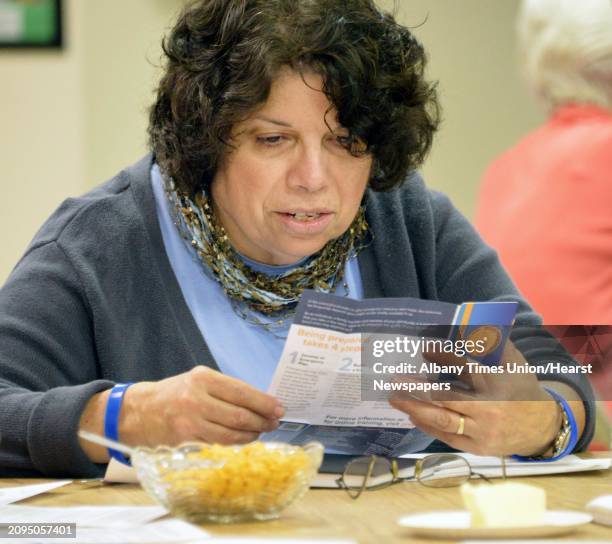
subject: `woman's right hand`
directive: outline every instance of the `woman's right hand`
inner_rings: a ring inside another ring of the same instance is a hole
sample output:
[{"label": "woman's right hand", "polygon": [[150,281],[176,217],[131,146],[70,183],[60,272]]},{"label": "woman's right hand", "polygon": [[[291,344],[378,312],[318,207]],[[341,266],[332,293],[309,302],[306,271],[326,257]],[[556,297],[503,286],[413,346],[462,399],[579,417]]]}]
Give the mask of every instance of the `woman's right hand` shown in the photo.
[{"label": "woman's right hand", "polygon": [[[124,396],[119,423],[119,437],[122,442],[135,446],[173,445],[192,440],[223,444],[246,443],[256,439],[260,433],[274,430],[278,425],[278,420],[285,412],[279,400],[241,381],[204,366],[198,366],[185,373],[156,382],[138,382],[129,387]],[[103,434],[104,415],[110,390],[93,396],[85,407],[80,422],[80,429]],[[108,462],[108,454],[105,448],[80,440],[81,447],[93,462]]]}]

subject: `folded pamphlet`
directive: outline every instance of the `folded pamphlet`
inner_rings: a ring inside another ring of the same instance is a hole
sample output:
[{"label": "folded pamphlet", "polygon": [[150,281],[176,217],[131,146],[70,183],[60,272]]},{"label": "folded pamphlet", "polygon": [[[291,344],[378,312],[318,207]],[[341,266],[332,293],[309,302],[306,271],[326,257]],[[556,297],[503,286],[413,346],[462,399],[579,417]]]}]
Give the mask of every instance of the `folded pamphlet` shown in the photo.
[{"label": "folded pamphlet", "polygon": [[316,440],[324,444],[326,453],[357,455],[375,454],[396,457],[406,453],[422,451],[433,441],[431,437],[415,428],[406,414],[390,406],[388,399],[395,387],[414,388],[415,392],[433,390],[440,385],[424,379],[402,384],[376,378],[376,371],[387,360],[396,365],[399,357],[411,362],[402,364],[426,365],[424,374],[436,373],[441,376],[451,376],[455,369],[428,362],[422,355],[432,345],[439,350],[467,356],[476,363],[490,365],[498,363],[518,306],[516,302],[472,302],[458,305],[437,301],[407,298],[394,298],[355,300],[312,291],[305,291],[298,306],[285,346],[268,392],[282,401],[287,412],[278,429],[265,435],[261,439],[301,444]]}]

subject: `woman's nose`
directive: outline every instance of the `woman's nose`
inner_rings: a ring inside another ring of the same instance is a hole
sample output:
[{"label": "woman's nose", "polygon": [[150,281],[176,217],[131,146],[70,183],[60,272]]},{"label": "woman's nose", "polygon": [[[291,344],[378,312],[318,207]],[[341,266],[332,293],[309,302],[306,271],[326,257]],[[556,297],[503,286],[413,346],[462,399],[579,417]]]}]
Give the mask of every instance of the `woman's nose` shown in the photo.
[{"label": "woman's nose", "polygon": [[319,191],[325,187],[327,183],[326,164],[326,158],[323,149],[305,149],[298,155],[288,176],[288,182],[290,187],[313,192]]}]

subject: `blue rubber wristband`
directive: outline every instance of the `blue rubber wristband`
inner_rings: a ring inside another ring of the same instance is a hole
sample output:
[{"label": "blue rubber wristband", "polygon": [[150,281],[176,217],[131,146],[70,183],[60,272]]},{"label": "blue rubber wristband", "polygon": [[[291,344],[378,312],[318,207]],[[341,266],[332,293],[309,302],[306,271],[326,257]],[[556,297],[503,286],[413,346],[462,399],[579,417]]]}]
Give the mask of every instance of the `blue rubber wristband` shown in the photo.
[{"label": "blue rubber wristband", "polygon": [[546,387],[543,388],[559,403],[560,403],[567,416],[570,427],[570,439],[565,449],[554,457],[546,459],[533,459],[533,458],[516,455],[510,456],[514,459],[526,462],[551,462],[563,458],[571,453],[579,440],[579,435],[576,420],[567,402],[564,397],[554,390]]},{"label": "blue rubber wristband", "polygon": [[[105,437],[118,442],[119,440],[119,419],[121,407],[125,392],[132,383],[116,384],[111,391],[106,407],[104,423],[104,431]],[[131,466],[129,459],[124,456],[121,452],[108,448],[109,456],[126,465]]]}]

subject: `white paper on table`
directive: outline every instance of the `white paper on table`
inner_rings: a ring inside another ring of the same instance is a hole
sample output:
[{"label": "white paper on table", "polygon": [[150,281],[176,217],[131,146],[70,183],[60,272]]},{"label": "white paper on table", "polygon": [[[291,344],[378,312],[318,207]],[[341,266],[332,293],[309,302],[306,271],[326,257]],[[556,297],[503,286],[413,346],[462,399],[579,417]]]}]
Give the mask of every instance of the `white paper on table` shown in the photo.
[{"label": "white paper on table", "polygon": [[[506,457],[506,475],[515,477],[579,472],[595,470],[605,470],[610,469],[612,462],[611,458],[601,458],[583,459],[575,455],[569,455],[559,460],[550,462],[523,462]],[[501,457],[481,456],[465,453],[457,453],[468,461],[473,471],[488,477],[502,477]],[[419,454],[407,454],[400,457],[417,459],[430,455],[426,453]],[[454,472],[451,465],[448,469],[442,469],[437,473],[441,475],[446,470],[450,476]]]},{"label": "white paper on table", "polygon": [[135,469],[120,462],[113,458],[112,457],[109,463],[103,480],[106,482],[125,483],[139,483]]},{"label": "white paper on table", "polygon": [[125,528],[81,528],[77,526],[76,533],[76,538],[55,538],[51,539],[37,538],[20,538],[19,543],[24,544],[37,544],[41,542],[57,543],[62,542],[70,542],[76,544],[138,544],[142,543],[153,544],[178,543],[202,541],[209,542],[209,533],[189,523],[175,519],[170,519],[138,526]]},{"label": "white paper on table", "polygon": [[[460,542],[460,544],[559,544],[560,540],[544,539],[531,539],[509,540],[502,540],[499,539],[495,540],[477,540]],[[563,544],[608,544],[609,540],[562,540]]]},{"label": "white paper on table", "polygon": [[408,429],[414,427],[407,415],[390,406],[387,400],[388,392],[381,395],[381,400],[362,401],[361,380],[361,350],[362,335],[358,333],[346,334],[329,330],[294,324],[290,328],[287,340],[267,393],[282,401],[286,411],[283,420],[314,425]]},{"label": "white paper on table", "polygon": [[66,485],[73,482],[70,480],[69,480],[38,484],[24,485],[16,487],[6,487],[0,488],[0,506],[5,505],[25,499]]},{"label": "white paper on table", "polygon": [[223,537],[219,538],[213,538],[206,541],[206,544],[357,544],[357,541],[344,539],[301,539],[274,538],[240,537]]},{"label": "white paper on table", "polygon": [[105,528],[139,526],[167,514],[167,510],[160,506],[90,506],[54,507],[8,505],[0,508],[0,520],[4,523],[76,523],[77,527],[94,527]]}]

